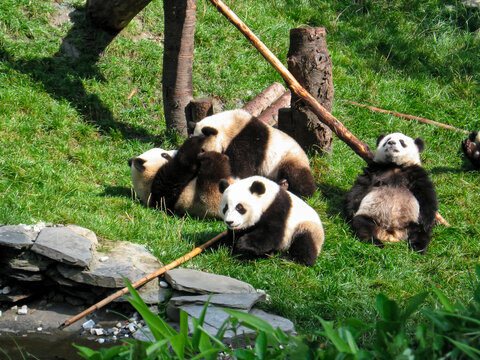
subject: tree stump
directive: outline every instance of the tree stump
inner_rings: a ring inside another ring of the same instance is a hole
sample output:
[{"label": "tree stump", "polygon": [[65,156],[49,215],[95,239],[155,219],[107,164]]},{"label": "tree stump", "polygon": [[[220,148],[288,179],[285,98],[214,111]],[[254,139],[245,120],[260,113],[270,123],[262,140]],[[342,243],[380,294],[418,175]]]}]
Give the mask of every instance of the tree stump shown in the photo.
[{"label": "tree stump", "polygon": [[193,133],[194,125],[195,124],[203,119],[208,116],[213,115],[214,109],[213,98],[205,97],[207,98],[200,98],[194,99],[189,103],[190,113],[188,126],[189,134]]},{"label": "tree stump", "polygon": [[87,13],[93,23],[97,26],[103,29],[116,32],[121,30],[147,5],[152,1],[150,0],[87,0],[86,9],[87,7]]},{"label": "tree stump", "polygon": [[175,129],[183,136],[187,136],[187,123],[189,115],[188,105],[193,98],[192,82],[194,39],[196,16],[196,0],[164,0],[165,28],[165,35],[163,65],[163,80],[162,78],[164,110],[167,130],[171,130]]},{"label": "tree stump", "polygon": [[[331,113],[334,93],[332,74],[332,62],[327,48],[325,27],[317,28],[298,28],[290,30],[290,46],[287,59],[288,69],[297,80],[327,111]],[[292,136],[307,151],[315,150],[324,153],[330,153],[332,148],[332,133],[329,127],[322,123],[307,105],[292,90],[291,109],[279,111],[278,128]]]}]

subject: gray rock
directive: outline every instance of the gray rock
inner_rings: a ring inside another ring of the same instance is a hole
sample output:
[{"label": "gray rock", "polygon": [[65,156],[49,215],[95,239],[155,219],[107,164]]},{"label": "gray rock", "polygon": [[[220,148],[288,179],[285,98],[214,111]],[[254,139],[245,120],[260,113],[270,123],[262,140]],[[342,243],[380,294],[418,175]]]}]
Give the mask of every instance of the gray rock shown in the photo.
[{"label": "gray rock", "polygon": [[230,294],[221,294],[189,296],[175,296],[170,299],[170,304],[176,307],[191,304],[202,305],[209,301],[209,304],[220,307],[239,309],[249,311],[258,301],[265,301],[266,295],[254,292],[256,293]]},{"label": "gray rock", "polygon": [[0,246],[3,246],[20,250],[28,249],[33,245],[36,235],[35,231],[26,230],[24,226],[20,225],[8,225],[0,227]]},{"label": "gray rock", "polygon": [[3,270],[5,275],[16,280],[18,280],[28,282],[34,282],[43,281],[44,277],[42,273],[38,272],[32,272],[17,270],[13,270],[6,268],[4,269]]},{"label": "gray rock", "polygon": [[74,287],[78,285],[79,284],[74,281],[68,279],[61,275],[57,269],[53,267],[52,267],[48,269],[45,273],[50,279],[61,285],[65,287]]},{"label": "gray rock", "polygon": [[[159,283],[161,281],[157,278],[150,281],[144,285],[138,288],[137,287],[137,291],[143,300],[147,304],[157,304],[165,301],[168,295],[170,295],[171,291],[167,289],[162,288]],[[127,299],[123,296],[118,298],[113,302],[127,302]],[[130,296],[128,293],[126,296]]]},{"label": "gray rock", "polygon": [[57,261],[71,265],[85,267],[89,267],[92,257],[92,241],[87,238],[76,233],[66,227],[52,227],[41,230],[34,244],[31,249],[32,251]]},{"label": "gray rock", "polygon": [[[84,270],[59,264],[57,268],[61,275],[75,282],[109,288],[123,288],[125,285],[122,275],[132,283],[163,266],[155,257],[146,251],[144,246],[125,242],[112,242],[107,245],[111,249],[107,252],[96,252],[90,264],[90,268]],[[104,262],[98,261],[101,256],[108,256],[108,260]]]},{"label": "gray rock", "polygon": [[206,294],[215,293],[213,294],[224,293],[256,293],[255,289],[249,284],[226,276],[212,274],[195,270],[185,269],[174,269],[166,272],[165,279],[174,289],[191,293]]},{"label": "gray rock", "polygon": [[23,288],[16,286],[12,287],[14,288],[8,288],[8,291],[5,291],[5,287],[0,293],[0,301],[3,302],[11,302],[13,303],[28,298],[33,295],[32,294],[31,292]]},{"label": "gray rock", "polygon": [[[178,322],[180,318],[179,313],[181,309],[188,314],[188,315],[197,319],[200,318],[202,312],[205,306],[191,304],[178,307],[171,307],[170,304],[167,308],[167,316],[172,320]],[[227,320],[229,316],[227,313],[220,309],[212,306],[208,306],[204,321],[205,323],[217,328],[217,329]]]},{"label": "gray rock", "polygon": [[262,310],[254,308],[249,313],[269,323],[274,329],[279,328],[286,333],[295,334],[295,328],[293,322],[288,319],[282,317],[277,315],[268,313]]},{"label": "gray rock", "polygon": [[7,260],[6,263],[7,267],[13,270],[21,270],[31,272],[38,272],[43,271],[53,262],[52,260],[32,252],[27,251],[20,253],[16,256]]},{"label": "gray rock", "polygon": [[77,225],[70,224],[66,226],[66,227],[79,235],[83,236],[89,239],[92,243],[93,244],[98,245],[98,239],[96,235],[92,230],[81,227]]}]

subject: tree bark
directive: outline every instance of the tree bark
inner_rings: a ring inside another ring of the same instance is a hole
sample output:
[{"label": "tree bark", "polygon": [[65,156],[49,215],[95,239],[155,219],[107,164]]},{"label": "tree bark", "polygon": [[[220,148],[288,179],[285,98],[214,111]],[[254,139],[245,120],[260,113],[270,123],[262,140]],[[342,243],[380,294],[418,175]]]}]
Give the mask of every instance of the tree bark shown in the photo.
[{"label": "tree bark", "polygon": [[87,7],[87,14],[93,23],[97,26],[105,30],[117,32],[121,30],[147,5],[152,1],[150,0],[87,0],[86,9]]},{"label": "tree bark", "polygon": [[291,96],[291,91],[285,91],[284,94],[277,99],[258,116],[258,119],[272,126],[277,125],[278,121],[280,109],[286,108],[290,108]]},{"label": "tree bark", "polygon": [[192,81],[193,61],[194,39],[196,15],[196,0],[164,0],[165,28],[165,36],[163,66],[163,80],[162,78],[164,110],[167,128],[168,131],[176,130],[183,136],[187,136],[187,122],[189,119],[189,109],[188,105],[193,98]]},{"label": "tree bark", "polygon": [[[287,58],[288,69],[297,80],[330,114],[332,109],[334,91],[332,77],[332,62],[327,48],[325,28],[299,28],[290,30],[290,46]],[[293,93],[291,101],[291,112],[283,111],[279,117],[279,128],[295,138],[305,150],[320,150],[320,153],[331,153],[332,147],[332,132],[305,103],[300,96]]]},{"label": "tree bark", "polygon": [[189,120],[192,124],[188,126],[189,134],[193,132],[193,128],[194,128],[193,124],[196,123],[208,116],[213,115],[214,111],[213,98],[198,98],[192,100],[189,105],[190,113]]}]

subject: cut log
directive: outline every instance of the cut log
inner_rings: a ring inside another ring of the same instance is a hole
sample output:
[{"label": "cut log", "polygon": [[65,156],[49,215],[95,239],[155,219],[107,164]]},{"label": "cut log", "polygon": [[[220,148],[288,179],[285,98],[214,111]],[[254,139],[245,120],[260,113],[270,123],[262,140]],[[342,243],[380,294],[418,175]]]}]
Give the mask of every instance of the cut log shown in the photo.
[{"label": "cut log", "polygon": [[163,65],[163,76],[162,83],[164,110],[167,129],[170,131],[175,130],[183,136],[187,136],[187,114],[189,114],[188,105],[193,98],[192,81],[193,61],[194,39],[196,16],[196,0],[164,0],[165,35]]},{"label": "cut log", "polygon": [[[332,77],[332,62],[327,48],[325,28],[319,27],[317,28],[298,28],[290,30],[290,46],[287,59],[288,69],[297,80],[330,113],[332,109],[334,91]],[[305,151],[318,151],[322,154],[331,153],[332,147],[332,132],[304,102],[301,97],[293,93],[291,101],[291,112],[282,111],[277,127],[297,140]]]},{"label": "cut log", "polygon": [[283,85],[277,82],[275,82],[272,84],[247,103],[242,109],[248,112],[253,116],[258,116],[269,106],[281,96],[285,93],[285,89]]},{"label": "cut log", "polygon": [[87,15],[95,25],[105,30],[116,32],[120,31],[147,5],[152,1],[150,0],[87,0],[86,7],[87,11]]},{"label": "cut log", "polygon": [[280,109],[286,108],[290,108],[291,96],[291,92],[286,90],[282,96],[281,96],[273,103],[262,112],[258,117],[258,119],[272,126],[276,125],[278,122],[279,113]]},{"label": "cut log", "polygon": [[194,123],[196,123],[208,116],[213,115],[213,98],[199,98],[197,99],[193,99],[190,103],[190,120]]}]

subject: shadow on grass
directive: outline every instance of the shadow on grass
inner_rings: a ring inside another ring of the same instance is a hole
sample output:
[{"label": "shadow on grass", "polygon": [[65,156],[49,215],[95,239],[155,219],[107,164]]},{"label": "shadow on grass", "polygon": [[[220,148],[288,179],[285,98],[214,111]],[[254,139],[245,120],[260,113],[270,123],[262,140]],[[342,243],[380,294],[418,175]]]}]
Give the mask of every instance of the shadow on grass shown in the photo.
[{"label": "shadow on grass", "polygon": [[58,100],[67,100],[82,116],[84,120],[98,127],[101,132],[108,134],[120,132],[125,139],[136,139],[146,142],[161,143],[165,139],[160,135],[153,135],[147,132],[144,128],[121,122],[115,119],[110,109],[104,105],[98,95],[88,92],[82,83],[82,79],[96,79],[100,81],[106,81],[97,67],[97,62],[102,53],[117,35],[117,33],[109,33],[97,28],[87,19],[84,8],[78,8],[69,14],[73,25],[64,39],[58,52],[49,58],[27,60],[21,59],[16,61],[14,56],[6,51],[4,47],[0,46],[0,59],[13,69],[28,75],[33,79],[43,84],[45,90],[54,98]]},{"label": "shadow on grass", "polygon": [[134,198],[134,194],[132,188],[119,186],[111,186],[105,185],[103,194],[101,194],[101,196],[108,197],[112,196],[115,197],[119,197]]},{"label": "shadow on grass", "polygon": [[322,198],[326,199],[327,203],[327,209],[325,209],[326,213],[330,216],[335,216],[339,214],[343,217],[342,212],[343,207],[343,203],[345,196],[348,191],[339,187],[324,183],[319,183],[318,188],[322,194]]}]

